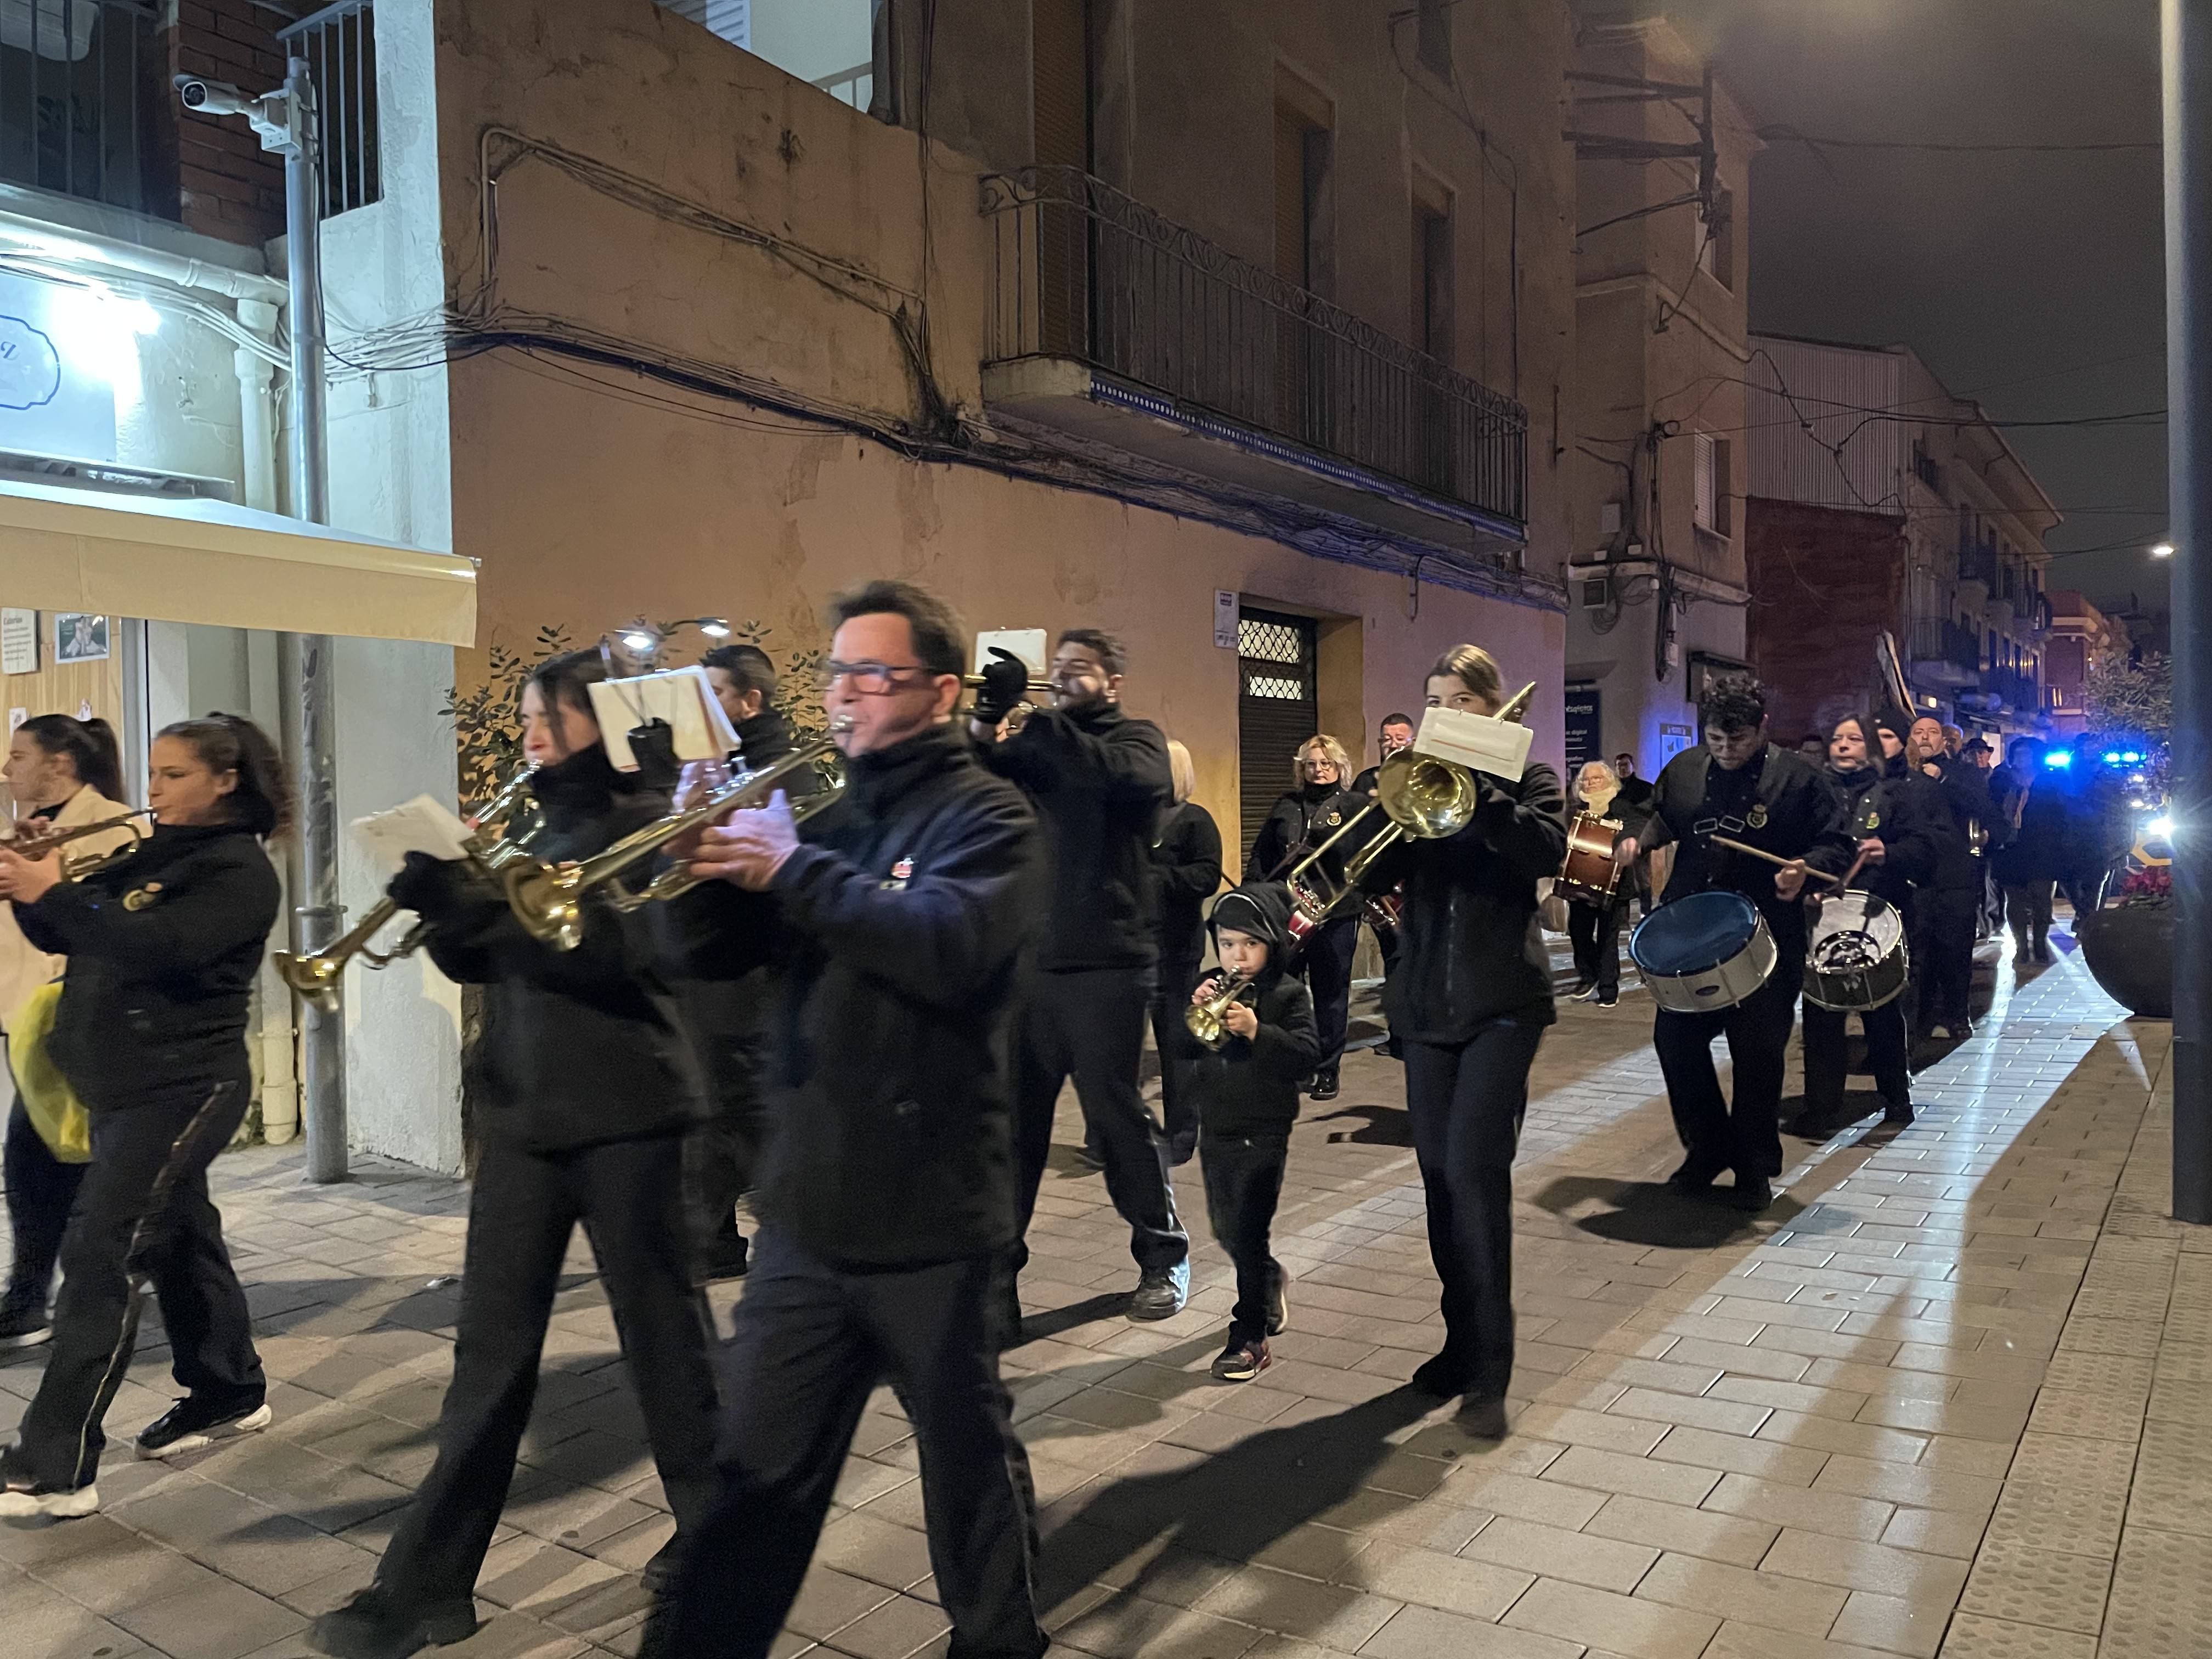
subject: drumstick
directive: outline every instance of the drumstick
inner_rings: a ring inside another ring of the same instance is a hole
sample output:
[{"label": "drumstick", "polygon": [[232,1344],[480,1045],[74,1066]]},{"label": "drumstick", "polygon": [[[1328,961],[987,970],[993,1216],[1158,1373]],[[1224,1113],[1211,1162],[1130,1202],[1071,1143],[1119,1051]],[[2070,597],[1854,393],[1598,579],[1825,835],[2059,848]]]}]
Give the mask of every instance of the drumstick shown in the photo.
[{"label": "drumstick", "polygon": [[[1721,836],[1715,835],[1709,837],[1715,844],[1764,860],[1778,866],[1785,866],[1796,861]],[[1841,887],[1844,883],[1832,875],[1809,868],[1805,872],[1808,876],[1828,884]],[[1855,874],[1857,867],[1855,864],[1850,873]]]}]

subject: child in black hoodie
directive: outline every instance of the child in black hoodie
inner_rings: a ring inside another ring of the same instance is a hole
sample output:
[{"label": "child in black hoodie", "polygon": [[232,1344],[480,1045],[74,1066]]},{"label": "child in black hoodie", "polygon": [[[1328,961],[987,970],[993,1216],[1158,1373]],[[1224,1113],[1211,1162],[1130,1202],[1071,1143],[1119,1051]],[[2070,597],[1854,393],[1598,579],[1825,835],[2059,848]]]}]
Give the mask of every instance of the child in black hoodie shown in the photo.
[{"label": "child in black hoodie", "polygon": [[[1290,1132],[1298,1109],[1298,1079],[1315,1066],[1322,1049],[1312,1002],[1304,982],[1284,970],[1289,949],[1287,897],[1273,884],[1238,887],[1217,902],[1211,922],[1223,970],[1250,978],[1223,1017],[1229,1035],[1219,1049],[1209,1049],[1188,1035],[1183,1041],[1193,1064],[1188,1085],[1200,1122],[1200,1147],[1211,1224],[1237,1269],[1237,1298],[1224,1350],[1212,1366],[1213,1376],[1224,1381],[1248,1382],[1270,1364],[1267,1338],[1283,1329],[1287,1316],[1283,1270],[1269,1252],[1269,1232],[1282,1184]],[[1218,973],[1202,981],[1192,994],[1195,1005],[1218,992],[1222,978]]]}]

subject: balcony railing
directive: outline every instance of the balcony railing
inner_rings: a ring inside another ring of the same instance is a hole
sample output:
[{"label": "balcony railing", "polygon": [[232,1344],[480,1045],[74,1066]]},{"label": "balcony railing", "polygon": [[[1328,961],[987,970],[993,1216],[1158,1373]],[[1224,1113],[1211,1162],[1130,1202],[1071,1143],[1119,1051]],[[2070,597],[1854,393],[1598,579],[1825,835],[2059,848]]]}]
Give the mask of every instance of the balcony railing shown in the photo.
[{"label": "balcony railing", "polygon": [[1983,660],[1980,641],[1975,631],[1952,619],[1925,616],[1913,618],[1911,628],[1911,660],[1917,664],[1944,665],[1969,675],[1978,673]]},{"label": "balcony railing", "polygon": [[1236,257],[1076,168],[1037,167],[984,179],[982,208],[995,222],[994,316],[988,347],[993,362],[1037,356],[1070,358],[1199,410],[1520,526],[1525,523],[1527,416],[1522,406],[1298,287]]},{"label": "balcony railing", "polygon": [[321,217],[326,219],[381,200],[380,154],[374,9],[369,0],[340,0],[276,32],[289,54],[307,59],[316,89],[321,142]]},{"label": "balcony railing", "polygon": [[157,100],[168,96],[167,53],[155,41],[162,8],[153,0],[0,0],[0,180],[137,211],[174,214],[173,180],[166,191],[152,161]]},{"label": "balcony railing", "polygon": [[2033,676],[2004,669],[1985,670],[1982,677],[1983,690],[2000,699],[2014,712],[2035,711],[2043,706],[2043,696],[2038,683]]}]

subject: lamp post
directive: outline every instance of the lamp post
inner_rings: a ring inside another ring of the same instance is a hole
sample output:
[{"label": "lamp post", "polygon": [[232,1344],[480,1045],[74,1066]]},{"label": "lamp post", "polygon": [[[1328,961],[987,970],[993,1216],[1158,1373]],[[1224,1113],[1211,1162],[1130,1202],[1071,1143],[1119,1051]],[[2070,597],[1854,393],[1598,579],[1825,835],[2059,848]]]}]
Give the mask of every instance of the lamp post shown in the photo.
[{"label": "lamp post", "polygon": [[2171,494],[2172,560],[2172,866],[2175,895],[2172,1196],[2176,1219],[2212,1224],[2212,1076],[2206,1045],[2212,1021],[2212,573],[2203,563],[2212,537],[2212,459],[2203,452],[2212,441],[2212,0],[2162,0],[2162,57]]}]

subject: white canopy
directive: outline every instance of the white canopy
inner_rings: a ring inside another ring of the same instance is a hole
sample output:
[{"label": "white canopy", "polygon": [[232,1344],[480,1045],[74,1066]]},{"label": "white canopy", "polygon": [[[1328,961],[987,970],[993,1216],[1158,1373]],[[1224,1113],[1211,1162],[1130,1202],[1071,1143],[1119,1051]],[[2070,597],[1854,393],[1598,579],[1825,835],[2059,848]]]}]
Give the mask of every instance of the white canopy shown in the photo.
[{"label": "white canopy", "polygon": [[71,489],[0,481],[0,597],[12,606],[252,629],[472,645],[477,621],[474,562],[215,501],[92,493]]}]

